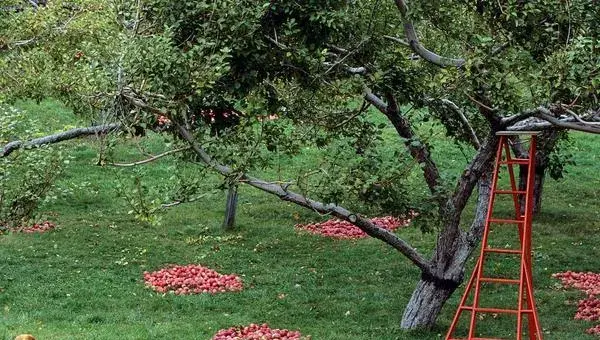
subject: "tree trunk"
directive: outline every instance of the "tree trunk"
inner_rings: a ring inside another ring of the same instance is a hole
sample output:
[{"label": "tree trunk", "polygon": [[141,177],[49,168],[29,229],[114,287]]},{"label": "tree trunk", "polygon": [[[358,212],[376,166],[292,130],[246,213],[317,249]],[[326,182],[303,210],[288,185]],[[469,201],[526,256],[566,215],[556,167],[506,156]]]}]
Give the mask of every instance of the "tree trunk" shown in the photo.
[{"label": "tree trunk", "polygon": [[426,278],[422,278],[418,283],[404,312],[401,323],[401,328],[406,329],[425,328],[429,328],[433,326],[441,310],[445,303],[456,289],[459,283],[449,282],[444,282],[436,281]]},{"label": "tree trunk", "polygon": [[468,233],[463,232],[459,227],[460,221],[459,212],[451,210],[446,210],[448,224],[439,236],[433,260],[435,277],[422,276],[415,289],[402,317],[401,328],[405,329],[424,328],[432,328],[443,306],[464,279],[464,271],[466,263],[473,251],[478,245],[482,236],[488,209],[488,204],[491,193],[491,168],[478,183],[478,197],[475,208],[475,214]]},{"label": "tree trunk", "polygon": [[238,187],[234,184],[229,187],[226,204],[225,211],[225,215],[223,225],[223,229],[232,229],[235,224],[235,218],[237,206],[238,196]]},{"label": "tree trunk", "polygon": [[[546,166],[540,166],[536,165],[534,182],[533,205],[534,203],[533,210],[534,215],[541,211],[542,206],[543,186],[545,178],[546,172]],[[527,170],[526,165],[524,170],[521,166],[519,173],[519,190],[526,190],[527,176]],[[521,209],[521,214],[525,213],[524,212],[525,206],[524,195],[520,195],[520,199],[519,201]]]},{"label": "tree trunk", "polygon": [[[560,136],[559,132],[555,131],[548,131],[541,134],[538,140],[538,145],[536,153],[535,175],[534,184],[534,197],[533,195],[534,204],[533,211],[534,215],[540,212],[542,207],[543,186],[550,159],[550,154],[556,146]],[[519,190],[526,190],[527,176],[527,166],[523,165],[519,167]],[[521,195],[519,201],[521,208],[521,212],[523,215],[525,207],[524,195]],[[516,152],[518,157],[525,158],[529,158],[524,150],[517,150]]]}]

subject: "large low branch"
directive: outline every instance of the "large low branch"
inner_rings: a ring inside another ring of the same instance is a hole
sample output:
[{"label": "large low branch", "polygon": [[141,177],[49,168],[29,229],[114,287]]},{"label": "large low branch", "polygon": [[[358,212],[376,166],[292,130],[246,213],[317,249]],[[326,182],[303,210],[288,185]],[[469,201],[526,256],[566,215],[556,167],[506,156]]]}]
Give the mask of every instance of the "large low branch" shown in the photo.
[{"label": "large low branch", "polygon": [[465,64],[465,59],[458,59],[445,57],[437,54],[427,49],[419,42],[416,31],[412,23],[407,19],[408,7],[404,0],[395,0],[395,3],[400,12],[402,19],[406,38],[408,43],[414,52],[427,61],[441,67],[461,67]]},{"label": "large low branch", "polygon": [[600,127],[595,120],[589,122],[584,120],[579,116],[575,115],[558,117],[555,116],[551,109],[544,107],[538,107],[538,108],[527,110],[520,114],[514,115],[509,117],[503,118],[501,124],[506,130],[513,131],[540,131],[552,129],[561,128],[580,131],[589,133],[600,134]]},{"label": "large low branch", "polygon": [[77,138],[85,136],[103,134],[117,130],[121,128],[121,124],[115,123],[113,124],[109,124],[80,128],[76,128],[59,133],[26,141],[13,141],[7,144],[1,149],[0,158],[6,157],[16,150],[28,147],[38,147],[44,145],[57,143],[63,141]]},{"label": "large low branch", "polygon": [[[420,253],[406,242],[393,233],[374,224],[369,220],[340,206],[333,204],[326,204],[308,198],[300,194],[287,190],[287,187],[276,183],[267,182],[263,180],[244,174],[238,174],[239,181],[263,191],[276,196],[285,201],[291,202],[296,204],[324,214],[329,214],[352,223],[358,227],[370,236],[381,240],[390,245],[404,255],[418,267],[425,274],[432,275],[432,268],[431,263],[424,258]],[[224,176],[230,176],[235,173],[232,169],[214,160],[196,141],[190,132],[182,125],[176,124],[181,137],[189,143],[195,153],[199,156],[203,163],[215,170]]]}]

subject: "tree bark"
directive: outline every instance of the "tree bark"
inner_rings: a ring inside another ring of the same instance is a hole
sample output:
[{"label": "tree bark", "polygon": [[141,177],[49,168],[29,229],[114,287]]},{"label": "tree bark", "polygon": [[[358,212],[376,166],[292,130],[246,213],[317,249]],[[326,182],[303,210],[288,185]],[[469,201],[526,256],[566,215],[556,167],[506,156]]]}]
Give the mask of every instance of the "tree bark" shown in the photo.
[{"label": "tree bark", "polygon": [[47,136],[26,141],[13,141],[0,148],[0,158],[7,157],[13,152],[21,148],[34,147],[38,147],[44,145],[58,143],[63,141],[77,138],[85,136],[103,134],[118,130],[121,128],[121,124],[115,123],[111,124],[100,125],[82,128],[76,128],[66,131]]},{"label": "tree bark", "polygon": [[426,328],[433,326],[441,310],[445,303],[457,288],[459,283],[450,281],[440,281],[425,277],[422,277],[418,283],[405,309],[401,322],[401,328],[405,329]]},{"label": "tree bark", "polygon": [[238,187],[236,184],[232,184],[228,190],[227,198],[225,210],[225,215],[223,224],[223,228],[227,230],[232,229],[235,225],[235,220],[238,198]]},{"label": "tree bark", "polygon": [[[534,215],[540,212],[542,207],[543,185],[545,180],[547,164],[543,165],[536,165],[535,172],[534,184],[533,205],[533,211]],[[519,176],[519,190],[525,190],[528,177],[527,168],[520,167]],[[521,214],[525,213],[524,212],[525,206],[524,195],[520,195],[519,203],[521,208]]]},{"label": "tree bark", "polygon": [[448,219],[456,224],[455,228],[448,225],[444,230],[457,230],[457,233],[441,233],[438,243],[437,248],[442,244],[446,244],[448,248],[441,257],[438,249],[431,260],[434,264],[432,271],[437,276],[433,277],[423,274],[414,291],[401,319],[401,327],[406,329],[423,328],[431,328],[434,324],[445,303],[464,279],[464,270],[467,261],[480,242],[482,236],[488,209],[488,205],[491,192],[491,161],[488,161],[488,167],[485,171],[486,175],[482,177],[478,183],[478,196],[475,208],[475,215],[467,233],[458,228],[459,219]]},{"label": "tree bark", "polygon": [[[539,136],[536,154],[535,174],[534,183],[534,192],[533,201],[534,205],[533,210],[534,215],[540,212],[542,207],[543,190],[543,186],[550,158],[549,157],[550,154],[555,147],[560,136],[558,131],[554,130],[546,131]],[[519,190],[525,190],[528,177],[528,170],[526,165],[521,165],[519,168]],[[513,148],[518,157],[523,158],[529,158],[526,151]],[[523,214],[525,208],[524,195],[520,195],[519,201],[521,209],[521,213]]]}]

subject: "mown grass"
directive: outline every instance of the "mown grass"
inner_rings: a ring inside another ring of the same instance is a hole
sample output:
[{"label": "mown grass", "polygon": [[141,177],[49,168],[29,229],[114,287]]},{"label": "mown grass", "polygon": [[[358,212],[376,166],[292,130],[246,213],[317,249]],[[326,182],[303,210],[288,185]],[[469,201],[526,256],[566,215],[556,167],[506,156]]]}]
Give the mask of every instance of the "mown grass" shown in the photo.
[{"label": "mown grass", "polygon": [[[130,209],[117,197],[115,175],[126,180],[128,171],[96,166],[96,155],[93,142],[84,140],[68,144],[74,158],[57,184],[59,188],[71,188],[66,194],[42,207],[42,211],[60,226],[58,230],[42,235],[9,234],[0,237],[0,339],[11,339],[19,333],[32,333],[39,339],[209,339],[219,329],[241,324],[268,322],[272,327],[298,330],[317,339],[440,339],[446,331],[463,290],[462,286],[447,304],[435,330],[404,332],[398,326],[402,311],[419,276],[418,271],[395,251],[376,240],[338,241],[297,233],[293,227],[295,223],[316,220],[321,217],[249,188],[241,188],[236,230],[228,233],[221,230],[225,194],[218,192],[193,203],[169,209],[159,226],[140,225],[126,212]],[[534,269],[536,296],[546,339],[592,339],[583,332],[593,324],[572,320],[580,293],[562,290],[550,274],[567,270],[599,271],[600,228],[597,189],[600,185],[597,137],[574,133],[574,151],[578,167],[570,167],[565,179],[559,182],[547,181],[545,189],[544,210],[534,221]],[[241,293],[187,296],[159,295],[144,287],[141,273],[172,264],[200,263],[223,273],[237,273],[243,277],[245,288]],[[25,103],[19,104],[51,127],[77,123],[67,110],[52,102],[44,102],[41,106]],[[459,150],[441,137],[434,141],[441,162],[457,174],[464,159]],[[435,237],[410,227],[398,232],[422,251],[428,252]],[[146,175],[150,181],[161,181],[171,176],[170,162],[166,159],[147,166]],[[489,303],[507,303],[507,295],[495,293]],[[503,333],[492,321],[480,330]],[[135,156],[124,151],[119,156],[126,160]],[[305,156],[303,162],[316,161]],[[207,182],[207,189],[215,186]]]}]

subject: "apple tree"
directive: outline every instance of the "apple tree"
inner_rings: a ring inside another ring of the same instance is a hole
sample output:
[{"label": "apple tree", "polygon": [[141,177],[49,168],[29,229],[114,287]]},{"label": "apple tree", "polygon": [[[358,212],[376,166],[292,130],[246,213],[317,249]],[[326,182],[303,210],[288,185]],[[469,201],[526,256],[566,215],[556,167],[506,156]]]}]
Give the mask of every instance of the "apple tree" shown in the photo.
[{"label": "apple tree", "polygon": [[[570,128],[598,134],[598,88],[600,81],[598,6],[589,1],[453,1],[357,0],[281,1],[226,0],[183,2],[147,0],[133,2],[76,0],[64,2],[49,1],[35,6],[5,7],[0,16],[0,95],[7,99],[56,97],[99,124],[96,129],[146,127],[170,135],[184,158],[203,163],[207,169],[222,175],[226,186],[249,185],[290,203],[349,221],[370,235],[393,247],[422,272],[402,317],[401,328],[430,327],[445,303],[463,280],[466,262],[480,242],[490,189],[488,177],[498,143],[497,130],[546,130],[550,137],[548,149],[552,149],[552,136]],[[383,211],[401,213],[416,208],[428,229],[436,233],[436,245],[427,253],[416,249],[399,236],[372,223],[362,214]],[[415,128],[424,121],[437,121],[456,142],[472,148],[472,156],[459,176],[450,179],[438,165],[426,131]],[[318,171],[305,171],[291,178],[261,179],[250,174],[259,169],[276,167],[278,157],[297,155],[307,145],[321,151],[323,161]],[[406,178],[413,168],[421,174],[424,195],[413,197]],[[474,191],[478,191],[473,221],[461,221],[461,215]],[[387,120],[388,124],[377,124],[365,114],[371,109]],[[393,142],[381,137],[388,125],[397,133]]]}]

